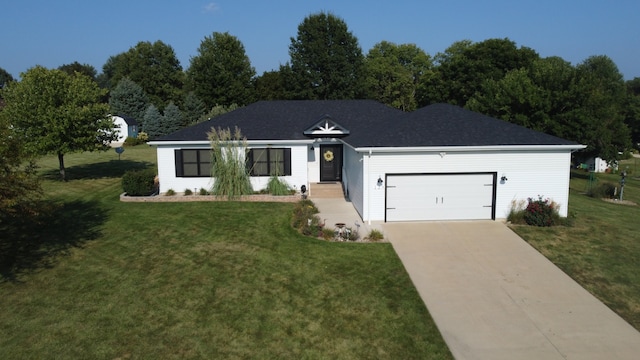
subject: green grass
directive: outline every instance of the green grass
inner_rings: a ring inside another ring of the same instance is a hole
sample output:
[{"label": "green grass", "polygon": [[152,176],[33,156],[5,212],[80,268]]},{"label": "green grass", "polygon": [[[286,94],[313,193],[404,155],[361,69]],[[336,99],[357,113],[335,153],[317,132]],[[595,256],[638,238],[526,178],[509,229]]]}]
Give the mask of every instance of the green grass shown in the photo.
[{"label": "green grass", "polygon": [[[539,228],[524,226],[512,226],[515,231],[565,272],[640,331],[640,225],[638,221],[640,214],[640,207],[609,203],[598,199],[589,197],[584,194],[588,187],[588,173],[573,171],[570,190],[569,211],[576,217],[572,227]],[[624,193],[624,199],[640,204],[640,181],[635,173],[627,177]],[[616,174],[597,174],[598,182],[608,182],[619,184],[620,176]]]},{"label": "green grass", "polygon": [[41,160],[45,191],[52,210],[44,213],[36,224],[25,224],[21,238],[26,245],[18,249],[12,263],[3,264],[0,288],[0,358],[89,358],[93,359],[158,358],[326,358],[451,359],[451,355],[390,244],[356,244],[327,242],[301,236],[290,227],[292,204],[216,202],[178,203],[119,203],[120,177],[127,169],[155,166],[155,151],[145,146],[126,149],[119,162],[115,153],[72,154],[66,157],[69,182],[56,181],[57,162],[53,157]]}]

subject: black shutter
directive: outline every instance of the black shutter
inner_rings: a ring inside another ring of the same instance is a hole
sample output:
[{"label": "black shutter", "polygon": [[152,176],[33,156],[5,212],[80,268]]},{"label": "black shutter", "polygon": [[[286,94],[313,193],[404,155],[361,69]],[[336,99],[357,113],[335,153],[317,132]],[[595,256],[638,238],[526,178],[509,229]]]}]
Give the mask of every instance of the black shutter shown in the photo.
[{"label": "black shutter", "polygon": [[176,177],[183,177],[183,165],[182,154],[182,150],[177,149],[174,151],[175,157],[175,167]]},{"label": "black shutter", "polygon": [[288,176],[292,175],[291,164],[291,148],[284,148],[284,176]]}]

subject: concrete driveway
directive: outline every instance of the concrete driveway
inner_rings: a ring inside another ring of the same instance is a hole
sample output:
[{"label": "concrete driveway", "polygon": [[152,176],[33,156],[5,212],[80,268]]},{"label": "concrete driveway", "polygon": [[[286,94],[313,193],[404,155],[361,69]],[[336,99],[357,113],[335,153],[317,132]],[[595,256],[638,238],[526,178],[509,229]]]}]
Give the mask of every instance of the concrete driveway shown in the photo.
[{"label": "concrete driveway", "polygon": [[640,333],[613,312],[520,238],[501,222],[467,222],[388,223],[383,225],[385,235],[391,242],[456,359],[640,359]]}]

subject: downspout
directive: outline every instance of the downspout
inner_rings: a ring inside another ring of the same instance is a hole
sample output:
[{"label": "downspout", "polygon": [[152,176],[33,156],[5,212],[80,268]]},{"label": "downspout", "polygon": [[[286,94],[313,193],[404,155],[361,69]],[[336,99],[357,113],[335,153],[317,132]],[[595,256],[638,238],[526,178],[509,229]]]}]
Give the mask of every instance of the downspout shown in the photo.
[{"label": "downspout", "polygon": [[372,153],[372,149],[369,149],[369,154],[368,154],[366,174],[367,176],[366,182],[367,192],[367,198],[368,196],[367,203],[367,217],[368,225],[371,225],[371,216],[370,212],[371,206],[371,195],[370,197],[371,192],[369,186],[369,171],[370,161]]}]

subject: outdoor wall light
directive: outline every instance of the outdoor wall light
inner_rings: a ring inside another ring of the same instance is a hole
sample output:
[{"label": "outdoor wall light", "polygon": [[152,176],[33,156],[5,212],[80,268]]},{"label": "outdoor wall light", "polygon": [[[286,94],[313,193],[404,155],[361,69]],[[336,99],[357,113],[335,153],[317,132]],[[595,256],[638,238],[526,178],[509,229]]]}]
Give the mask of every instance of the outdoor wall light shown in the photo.
[{"label": "outdoor wall light", "polygon": [[377,186],[380,187],[383,185],[383,181],[380,176],[377,180]]}]

